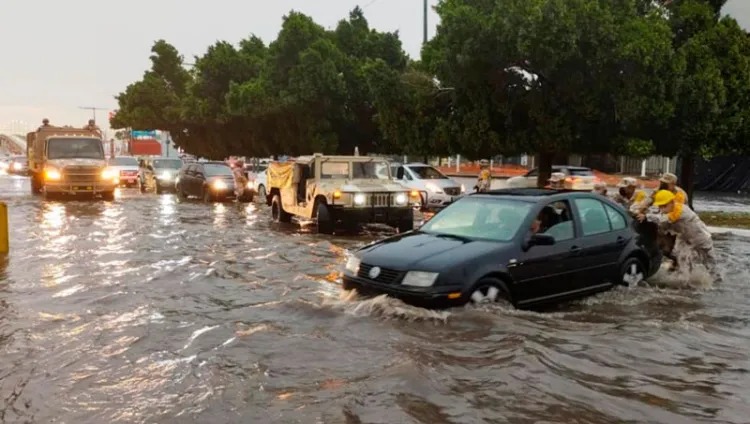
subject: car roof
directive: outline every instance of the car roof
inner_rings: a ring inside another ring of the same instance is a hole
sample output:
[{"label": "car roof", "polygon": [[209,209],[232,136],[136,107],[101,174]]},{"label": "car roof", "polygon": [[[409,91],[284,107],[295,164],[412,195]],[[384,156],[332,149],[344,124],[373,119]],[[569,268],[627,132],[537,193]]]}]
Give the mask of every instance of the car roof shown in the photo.
[{"label": "car roof", "polygon": [[489,197],[512,198],[516,200],[524,200],[534,202],[544,199],[548,199],[552,198],[552,200],[557,197],[563,198],[576,197],[589,197],[600,196],[587,192],[572,190],[559,190],[551,189],[529,188],[510,188],[506,189],[497,189],[486,192],[469,194],[469,196]]}]

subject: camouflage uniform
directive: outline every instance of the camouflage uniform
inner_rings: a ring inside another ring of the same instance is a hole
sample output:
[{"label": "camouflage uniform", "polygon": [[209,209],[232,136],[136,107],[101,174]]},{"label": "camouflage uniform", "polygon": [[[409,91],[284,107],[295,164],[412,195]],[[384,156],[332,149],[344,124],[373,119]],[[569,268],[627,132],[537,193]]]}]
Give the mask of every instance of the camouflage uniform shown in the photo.
[{"label": "camouflage uniform", "polygon": [[489,167],[489,161],[485,160],[480,160],[480,172],[477,181],[477,192],[488,192],[491,188],[491,173]]}]

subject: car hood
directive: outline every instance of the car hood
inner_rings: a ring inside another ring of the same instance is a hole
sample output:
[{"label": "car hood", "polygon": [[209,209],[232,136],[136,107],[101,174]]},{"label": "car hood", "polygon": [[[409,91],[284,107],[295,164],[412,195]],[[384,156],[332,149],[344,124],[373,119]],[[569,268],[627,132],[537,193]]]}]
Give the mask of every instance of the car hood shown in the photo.
[{"label": "car hood", "polygon": [[339,189],[343,192],[403,192],[409,190],[405,187],[397,182],[389,182],[386,180],[347,180]]},{"label": "car hood", "polygon": [[404,271],[412,270],[437,271],[454,266],[465,261],[476,259],[477,257],[489,254],[496,256],[498,261],[502,261],[501,252],[510,250],[511,244],[476,240],[463,240],[448,236],[415,231],[382,240],[361,249],[357,254],[363,263],[376,266]]},{"label": "car hood", "polygon": [[457,188],[461,185],[451,179],[421,179],[416,181],[422,186],[426,186],[428,184],[433,184],[438,187],[443,189],[448,188]]},{"label": "car hood", "polygon": [[51,159],[47,161],[47,164],[53,167],[60,168],[64,168],[70,166],[91,166],[104,167],[106,164],[105,160],[101,159],[90,159],[79,158],[75,159]]}]

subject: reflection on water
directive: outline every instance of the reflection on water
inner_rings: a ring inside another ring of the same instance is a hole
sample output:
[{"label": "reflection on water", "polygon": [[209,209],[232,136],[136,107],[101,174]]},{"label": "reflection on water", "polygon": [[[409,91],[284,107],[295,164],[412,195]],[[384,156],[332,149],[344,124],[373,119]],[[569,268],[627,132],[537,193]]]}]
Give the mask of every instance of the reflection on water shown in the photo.
[{"label": "reflection on water", "polygon": [[331,422],[445,423],[452,422],[664,422],[747,422],[750,406],[746,342],[750,335],[750,297],[748,263],[750,240],[732,236],[717,237],[716,244],[726,281],[694,289],[667,283],[659,276],[643,287],[616,290],[559,307],[543,314],[488,305],[443,311],[417,309],[390,298],[361,299],[354,293],[342,292],[337,282],[346,252],[384,234],[373,228],[361,236],[318,237],[313,229],[270,223],[267,205],[220,203],[212,204],[123,190],[116,202],[90,201],[47,202],[14,189],[15,180],[0,180],[0,193],[11,192],[12,253],[4,275],[0,265],[0,347],[3,351],[0,421],[93,423],[110,422]]}]

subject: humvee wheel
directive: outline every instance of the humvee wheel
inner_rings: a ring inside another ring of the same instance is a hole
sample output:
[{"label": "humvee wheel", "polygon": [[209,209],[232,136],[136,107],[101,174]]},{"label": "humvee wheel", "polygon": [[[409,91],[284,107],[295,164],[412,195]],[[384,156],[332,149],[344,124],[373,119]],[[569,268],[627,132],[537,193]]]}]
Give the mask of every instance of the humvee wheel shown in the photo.
[{"label": "humvee wheel", "polygon": [[328,208],[326,204],[322,202],[319,202],[316,209],[317,209],[316,217],[317,219],[317,232],[320,234],[332,234],[334,231],[334,222]]},{"label": "humvee wheel", "polygon": [[274,222],[282,222],[286,223],[291,222],[291,215],[284,211],[282,205],[281,200],[279,194],[274,194],[271,207],[272,213],[272,218]]}]

